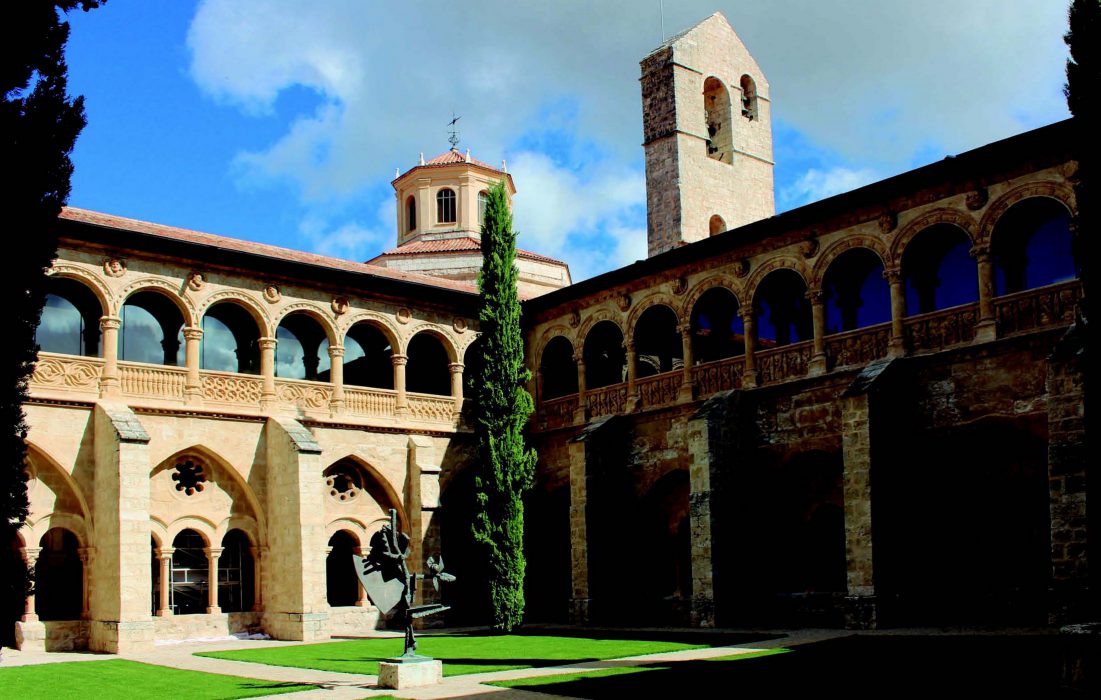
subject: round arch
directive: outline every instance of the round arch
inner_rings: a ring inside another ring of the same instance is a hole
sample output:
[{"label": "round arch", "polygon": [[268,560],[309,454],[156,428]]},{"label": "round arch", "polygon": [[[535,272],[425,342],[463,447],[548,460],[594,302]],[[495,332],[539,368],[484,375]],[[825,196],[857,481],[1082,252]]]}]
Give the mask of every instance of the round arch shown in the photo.
[{"label": "round arch", "polygon": [[901,228],[889,247],[889,257],[891,261],[901,261],[906,247],[915,236],[925,229],[942,224],[950,224],[962,230],[974,246],[978,238],[976,223],[972,217],[965,213],[955,209],[945,208],[940,208],[922,214]]},{"label": "round arch", "polygon": [[687,319],[691,316],[693,309],[701,297],[710,290],[717,287],[722,287],[731,292],[741,305],[744,291],[735,277],[724,273],[708,276],[700,281],[687,292],[677,312],[678,318]]},{"label": "round arch", "polygon": [[1042,197],[1056,200],[1063,205],[1073,217],[1077,211],[1077,204],[1074,190],[1066,184],[1052,181],[1041,181],[1022,184],[1004,193],[989,205],[978,225],[978,235],[972,238],[977,242],[986,244],[990,243],[993,232],[1002,216],[1015,204],[1025,199],[1036,197]]},{"label": "round arch", "polygon": [[186,530],[195,531],[204,541],[206,547],[217,546],[212,543],[221,541],[216,537],[217,525],[208,519],[201,516],[183,516],[167,523],[165,541],[172,543],[180,533]]},{"label": "round arch", "polygon": [[47,272],[47,276],[74,280],[86,286],[100,303],[103,316],[112,316],[117,315],[117,306],[114,302],[114,295],[98,276],[79,266],[62,263],[55,263]]},{"label": "round arch", "polygon": [[259,537],[259,527],[255,518],[246,515],[238,514],[233,514],[222,520],[217,526],[215,532],[215,541],[221,542],[228,533],[233,530],[239,530],[245,534],[253,546],[260,546],[261,541]]},{"label": "round arch", "polygon": [[214,294],[207,298],[198,311],[197,318],[200,323],[212,307],[225,303],[233,303],[242,307],[252,318],[256,324],[260,337],[274,337],[274,326],[265,309],[255,299],[236,290],[225,290]]},{"label": "round arch", "polygon": [[120,311],[131,297],[142,292],[153,292],[168,298],[179,310],[183,319],[185,327],[194,327],[198,322],[198,316],[195,308],[189,299],[179,294],[177,288],[167,281],[157,278],[144,278],[127,285],[118,296],[118,304]]},{"label": "round arch", "polygon": [[424,334],[430,335],[439,340],[445,351],[451,363],[461,362],[455,339],[440,327],[434,324],[423,323],[414,327],[410,332],[402,349],[403,354],[408,354],[408,345],[418,336]]},{"label": "round arch", "polygon": [[316,304],[309,302],[298,302],[283,308],[272,320],[273,325],[276,329],[288,316],[298,314],[308,316],[318,323],[324,332],[330,347],[340,344],[343,336],[330,317]]},{"label": "round arch", "polygon": [[633,305],[628,315],[626,324],[627,328],[626,338],[633,338],[639,318],[649,309],[658,305],[666,306],[673,314],[678,324],[682,323],[682,316],[679,310],[680,306],[672,295],[664,292],[654,292]]},{"label": "round arch", "polygon": [[615,325],[619,330],[622,336],[626,339],[627,335],[624,331],[624,324],[621,314],[609,308],[604,308],[595,312],[586,319],[581,325],[577,332],[575,345],[575,352],[579,354],[583,354],[585,342],[594,326],[602,322],[609,322]]},{"label": "round arch", "polygon": [[399,331],[391,324],[386,316],[368,311],[358,311],[339,327],[340,345],[344,345],[348,333],[357,325],[365,323],[374,327],[382,333],[395,353],[402,348]]},{"label": "round arch", "polygon": [[577,343],[572,329],[565,325],[559,324],[555,324],[545,329],[540,335],[533,354],[533,358],[537,367],[541,362],[542,356],[548,344],[557,337],[563,337],[576,349]]},{"label": "round arch", "polygon": [[809,275],[809,288],[820,288],[823,282],[831,264],[844,253],[854,249],[861,248],[869,250],[878,257],[884,269],[894,268],[894,261],[891,257],[889,249],[876,237],[864,234],[847,236],[831,244],[821,253]]},{"label": "round arch", "polygon": [[71,532],[75,537],[80,547],[88,547],[90,541],[87,522],[85,518],[69,513],[53,512],[33,520],[27,517],[26,524],[27,528],[25,531],[30,535],[27,541],[37,542],[51,529],[60,528]]},{"label": "round arch", "polygon": [[745,285],[745,298],[738,297],[744,308],[745,304],[756,305],[757,301],[757,291],[762,281],[771,273],[778,270],[790,270],[798,275],[808,289],[810,288],[802,261],[792,256],[783,255],[768,260],[755,270]]}]

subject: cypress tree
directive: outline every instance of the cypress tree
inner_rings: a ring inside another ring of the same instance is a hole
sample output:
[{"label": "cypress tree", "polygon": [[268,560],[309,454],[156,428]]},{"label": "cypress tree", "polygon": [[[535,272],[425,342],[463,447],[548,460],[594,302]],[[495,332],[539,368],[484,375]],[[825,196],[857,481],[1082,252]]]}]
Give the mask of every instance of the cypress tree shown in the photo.
[{"label": "cypress tree", "polygon": [[[5,5],[9,28],[0,49],[0,166],[6,174],[0,193],[0,203],[10,241],[18,241],[18,257],[2,276],[7,320],[2,368],[3,393],[0,397],[3,455],[0,461],[0,546],[7,546],[26,519],[28,506],[24,465],[26,426],[22,405],[27,397],[27,384],[37,358],[35,333],[45,300],[45,271],[56,257],[58,216],[68,197],[73,166],[69,156],[85,121],[82,97],[70,98],[67,92],[67,66],[63,57],[70,29],[62,14],[79,7],[86,11],[97,7],[102,0],[60,0],[49,2],[27,0]],[[29,573],[25,571],[5,573],[2,594],[5,606],[21,607],[29,585]]]},{"label": "cypress tree", "polygon": [[479,458],[475,480],[475,515],[473,523],[474,540],[479,547],[487,583],[492,628],[507,632],[518,626],[523,619],[525,561],[523,548],[524,530],[523,493],[531,487],[536,459],[535,451],[525,448],[523,429],[534,407],[532,398],[524,388],[531,375],[525,366],[520,322],[521,311],[517,287],[516,241],[504,183],[499,182],[489,190],[481,241],[483,264],[479,281],[481,301],[479,319],[484,357],[476,384],[475,426]]},{"label": "cypress tree", "polygon": [[1074,119],[1077,168],[1075,189],[1078,209],[1076,225],[1076,257],[1080,265],[1085,294],[1084,307],[1089,298],[1089,286],[1092,281],[1092,261],[1084,249],[1084,234],[1097,228],[1097,208],[1090,196],[1096,196],[1099,187],[1096,182],[1098,168],[1101,168],[1101,149],[1098,145],[1096,129],[1101,120],[1101,0],[1072,0],[1068,13],[1069,27],[1064,39],[1070,52],[1066,68],[1067,81],[1064,89],[1069,109]]}]

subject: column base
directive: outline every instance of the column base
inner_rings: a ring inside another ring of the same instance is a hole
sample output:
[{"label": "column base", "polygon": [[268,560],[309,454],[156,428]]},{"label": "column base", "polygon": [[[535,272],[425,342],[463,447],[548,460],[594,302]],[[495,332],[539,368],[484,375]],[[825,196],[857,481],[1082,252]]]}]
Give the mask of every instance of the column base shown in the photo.
[{"label": "column base", "polygon": [[185,388],[185,405],[192,406],[202,405],[203,401],[203,396],[201,387],[193,387],[189,388]]},{"label": "column base", "polygon": [[335,400],[330,402],[329,408],[331,417],[336,417],[342,414],[344,410],[344,400]]},{"label": "column base", "polygon": [[853,630],[872,630],[878,628],[878,604],[876,596],[872,595],[846,596],[845,601],[845,628]]},{"label": "column base", "polygon": [[275,639],[294,641],[324,641],[331,638],[330,629],[330,617],[328,613],[303,613],[265,612],[263,618],[263,629]]},{"label": "column base", "polygon": [[172,617],[174,614],[171,609],[163,609],[161,610],[157,610],[155,614],[158,617]]},{"label": "column base", "polygon": [[45,624],[36,618],[33,620],[23,620],[15,622],[15,648],[24,651],[45,651],[46,631]]},{"label": "column base", "polygon": [[825,354],[819,354],[812,357],[808,364],[808,374],[811,376],[819,376],[825,374],[827,371],[827,359]]},{"label": "column base", "polygon": [[578,408],[574,413],[573,420],[575,424],[584,424],[587,420],[587,411],[583,408]]},{"label": "column base", "polygon": [[694,390],[696,386],[692,383],[683,383],[678,391],[677,401],[686,403],[693,401],[695,397]]},{"label": "column base", "polygon": [[624,413],[635,413],[641,408],[641,399],[640,395],[636,393],[637,394],[629,394],[626,398],[624,409]]},{"label": "column base", "polygon": [[742,384],[744,388],[755,388],[759,386],[759,374],[758,370],[754,369],[743,372],[742,379]]},{"label": "column base", "polygon": [[889,340],[887,351],[887,357],[891,359],[900,358],[906,356],[905,344],[903,338],[899,337],[894,337]]},{"label": "column base", "polygon": [[154,633],[154,622],[150,619],[139,621],[112,621],[94,620],[90,622],[89,637],[89,650],[119,654],[140,651],[148,651],[153,649]]},{"label": "column base", "polygon": [[692,598],[690,616],[692,626],[702,628],[713,628],[715,625],[714,612],[714,601],[710,598],[701,598]]},{"label": "column base", "polygon": [[997,324],[994,319],[980,320],[974,327],[974,342],[989,342],[997,339]]},{"label": "column base", "polygon": [[569,617],[571,624],[586,625],[590,623],[591,619],[591,598],[571,598],[569,605]]},{"label": "column base", "polygon": [[206,614],[221,614],[222,612],[221,608],[217,606],[212,607],[206,607]]}]

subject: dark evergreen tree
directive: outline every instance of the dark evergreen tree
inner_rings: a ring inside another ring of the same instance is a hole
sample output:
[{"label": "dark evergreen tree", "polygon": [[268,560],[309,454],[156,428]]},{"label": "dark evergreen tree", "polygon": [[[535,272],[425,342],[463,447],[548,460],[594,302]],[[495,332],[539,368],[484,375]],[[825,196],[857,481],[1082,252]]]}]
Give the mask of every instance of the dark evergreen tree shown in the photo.
[{"label": "dark evergreen tree", "polygon": [[522,623],[524,610],[524,510],[522,496],[531,487],[536,459],[535,452],[525,446],[523,429],[534,407],[532,398],[524,388],[531,375],[525,366],[520,322],[521,312],[517,286],[516,241],[504,183],[500,182],[489,190],[481,241],[483,263],[480,279],[481,305],[479,315],[482,358],[480,376],[476,378],[475,415],[479,458],[475,477],[474,538],[481,550],[484,572],[487,579],[491,624],[497,630],[510,631]]},{"label": "dark evergreen tree", "polygon": [[1072,0],[1069,11],[1069,29],[1064,38],[1070,50],[1066,71],[1067,79],[1065,90],[1069,109],[1074,118],[1078,167],[1075,186],[1078,209],[1076,225],[1076,256],[1081,267],[1082,278],[1087,300],[1092,268],[1091,260],[1084,248],[1086,238],[1095,235],[1098,220],[1097,205],[1091,198],[1099,193],[1096,177],[1101,164],[1101,148],[1098,144],[1096,130],[1101,121],[1101,0]]},{"label": "dark evergreen tree", "polygon": [[[27,516],[26,478],[24,469],[26,425],[22,405],[27,396],[27,383],[36,359],[35,332],[45,299],[45,272],[56,255],[58,215],[69,194],[72,164],[69,156],[85,121],[82,97],[70,98],[67,93],[67,67],[63,55],[70,31],[63,14],[79,7],[86,11],[101,5],[103,0],[22,0],[5,5],[7,31],[0,47],[0,166],[5,174],[0,192],[0,211],[4,212],[10,251],[18,257],[1,277],[8,314],[2,367],[4,392],[0,396],[0,421],[3,425],[3,457],[0,461],[0,546],[6,547]],[[6,606],[25,597],[28,576],[5,572],[3,593]]]}]

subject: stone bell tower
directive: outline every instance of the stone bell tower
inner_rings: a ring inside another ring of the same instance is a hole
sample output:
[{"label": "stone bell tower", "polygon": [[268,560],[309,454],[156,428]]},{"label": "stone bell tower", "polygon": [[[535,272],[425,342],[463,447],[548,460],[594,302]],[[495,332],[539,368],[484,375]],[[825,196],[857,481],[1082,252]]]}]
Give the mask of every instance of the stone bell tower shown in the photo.
[{"label": "stone bell tower", "polygon": [[647,189],[648,252],[650,256],[775,214],[769,87],[765,76],[725,17],[719,11],[691,28],[671,38],[640,62]]}]

